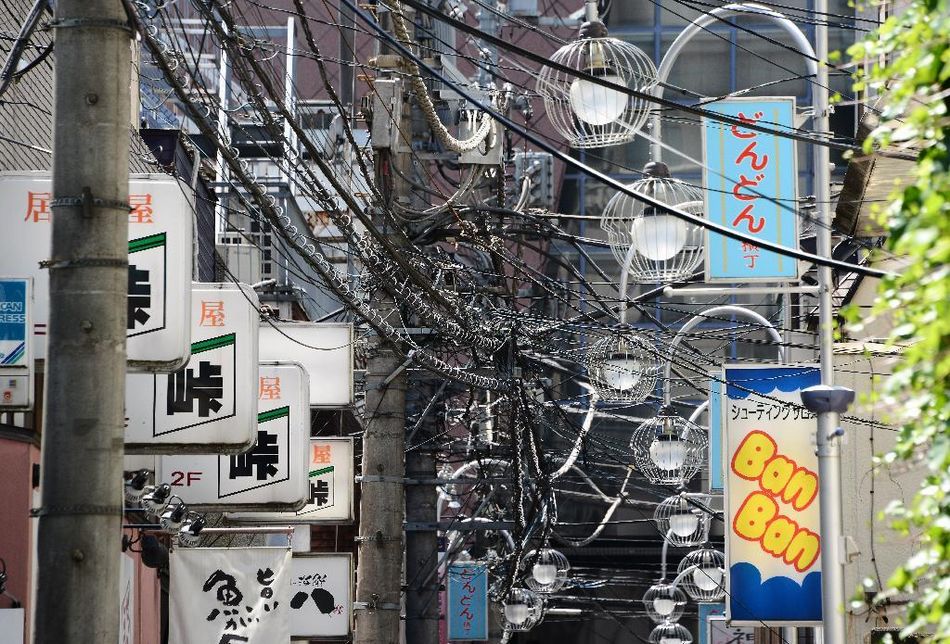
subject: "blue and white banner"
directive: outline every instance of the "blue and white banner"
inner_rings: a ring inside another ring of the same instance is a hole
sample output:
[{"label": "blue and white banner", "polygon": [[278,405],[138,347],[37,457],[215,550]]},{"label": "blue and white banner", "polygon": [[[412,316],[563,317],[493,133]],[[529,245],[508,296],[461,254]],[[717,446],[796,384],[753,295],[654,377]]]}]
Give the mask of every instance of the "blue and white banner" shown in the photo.
[{"label": "blue and white banner", "polygon": [[801,403],[800,390],[820,383],[820,369],[814,366],[725,366],[726,393],[721,410],[724,433],[723,462],[727,469],[725,493],[726,530],[727,616],[733,625],[813,625],[821,622],[821,551],[818,466],[814,443],[816,419]]},{"label": "blue and white banner", "polygon": [[[795,249],[799,248],[797,201],[797,150],[795,141],[711,119],[703,118],[704,160],[703,176],[706,199],[706,213],[709,220],[748,236]],[[707,230],[705,258],[707,282],[784,282],[797,280],[799,276],[797,259],[759,248],[755,243],[738,241]],[[791,97],[775,98],[732,98],[707,104],[704,109],[735,118],[750,125],[756,124],[778,131],[794,129],[795,99]]]},{"label": "blue and white banner", "polygon": [[448,569],[447,611],[448,637],[450,641],[488,641],[488,625],[487,568],[480,564],[471,563],[469,564],[451,564]]},{"label": "blue and white banner", "polygon": [[20,278],[1,278],[0,283],[0,366],[7,367],[27,367],[29,355],[27,348],[31,333],[28,333],[29,280]]}]

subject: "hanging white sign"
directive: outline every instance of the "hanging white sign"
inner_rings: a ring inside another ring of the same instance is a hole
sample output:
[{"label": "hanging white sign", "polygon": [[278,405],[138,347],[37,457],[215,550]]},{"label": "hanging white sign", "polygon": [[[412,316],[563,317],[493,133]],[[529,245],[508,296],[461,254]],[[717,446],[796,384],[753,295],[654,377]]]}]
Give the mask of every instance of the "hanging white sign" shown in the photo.
[{"label": "hanging white sign", "polygon": [[121,553],[121,566],[119,612],[119,644],[133,644],[135,640],[135,561],[129,556]]},{"label": "hanging white sign", "polygon": [[257,435],[258,343],[259,301],[252,288],[242,284],[196,283],[191,293],[192,325],[191,357],[184,367],[170,374],[128,374],[126,384],[126,450],[131,453],[175,454],[180,452],[203,453],[241,453],[253,446]]},{"label": "hanging white sign", "polygon": [[235,455],[172,455],[160,457],[156,479],[168,483],[195,510],[245,509],[297,510],[309,500],[308,467],[309,463],[310,411],[307,398],[309,389],[307,372],[297,363],[268,363],[260,365],[258,381],[258,422],[256,444],[250,451]]},{"label": "hanging white sign", "polygon": [[228,518],[235,521],[263,524],[276,524],[315,523],[337,524],[350,523],[353,519],[354,457],[352,437],[314,437],[310,439],[309,464],[309,492],[307,505],[293,513],[229,513]]},{"label": "hanging white sign", "polygon": [[316,407],[339,408],[353,404],[353,328],[351,324],[295,323],[291,322],[263,322],[260,331],[260,360],[293,361],[300,362],[311,376],[310,387],[310,405]]},{"label": "hanging white sign", "polygon": [[289,548],[218,548],[174,549],[170,554],[169,641],[178,643],[239,644],[277,644],[289,642],[289,600],[291,568],[291,554]]},{"label": "hanging white sign", "polygon": [[[135,371],[173,371],[187,360],[190,343],[190,311],[187,305],[192,276],[193,194],[187,185],[164,174],[133,175],[129,183],[129,260],[127,314],[127,352],[129,368]],[[49,271],[40,268],[40,262],[51,258],[51,180],[47,172],[27,175],[0,175],[0,203],[5,204],[8,215],[4,222],[4,234],[0,239],[0,273],[28,275],[34,279],[35,297],[33,331],[37,359],[45,356],[49,306]]]},{"label": "hanging white sign", "polygon": [[290,635],[295,638],[325,638],[334,637],[345,638],[351,634],[353,579],[353,559],[351,554],[339,554],[310,553],[293,555],[290,583]]}]

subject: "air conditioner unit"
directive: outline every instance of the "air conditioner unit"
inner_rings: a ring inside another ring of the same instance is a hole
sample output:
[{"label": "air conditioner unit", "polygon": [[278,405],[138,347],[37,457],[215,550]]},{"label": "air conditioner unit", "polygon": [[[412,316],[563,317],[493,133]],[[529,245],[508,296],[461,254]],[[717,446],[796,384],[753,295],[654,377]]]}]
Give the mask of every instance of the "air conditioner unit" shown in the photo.
[{"label": "air conditioner unit", "polygon": [[261,260],[261,251],[256,246],[248,244],[220,243],[215,246],[218,254],[233,277],[239,281],[248,284],[255,284],[262,281]]}]

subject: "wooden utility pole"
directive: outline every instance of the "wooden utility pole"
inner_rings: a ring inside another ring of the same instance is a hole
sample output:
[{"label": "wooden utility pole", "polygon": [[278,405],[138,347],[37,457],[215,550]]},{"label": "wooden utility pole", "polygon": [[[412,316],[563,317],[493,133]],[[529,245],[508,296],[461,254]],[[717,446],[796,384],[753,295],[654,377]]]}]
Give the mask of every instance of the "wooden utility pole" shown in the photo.
[{"label": "wooden utility pole", "polygon": [[119,640],[119,588],[123,502],[124,406],[126,361],[128,186],[130,119],[131,30],[121,0],[58,0],[55,4],[55,89],[52,202],[52,248],[50,254],[50,308],[42,455],[42,505],[38,512],[39,564],[35,621],[36,644],[99,644]]}]

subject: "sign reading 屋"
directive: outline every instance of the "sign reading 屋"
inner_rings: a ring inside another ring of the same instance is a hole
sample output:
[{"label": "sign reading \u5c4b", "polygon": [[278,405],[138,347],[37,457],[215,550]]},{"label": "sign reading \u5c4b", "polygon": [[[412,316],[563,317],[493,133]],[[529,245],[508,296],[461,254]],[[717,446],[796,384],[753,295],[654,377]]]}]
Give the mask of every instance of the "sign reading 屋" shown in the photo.
[{"label": "sign reading \u5c4b", "polygon": [[[127,351],[129,369],[135,371],[170,371],[180,367],[187,358],[190,342],[190,312],[187,305],[192,275],[192,193],[187,185],[165,175],[134,175],[129,182],[128,248]],[[49,313],[49,271],[40,268],[40,262],[50,259],[53,209],[50,177],[46,174],[39,173],[32,175],[0,175],[0,202],[5,205],[4,234],[0,239],[0,273],[27,275],[34,279],[35,301],[32,332],[36,343],[35,352],[38,358],[44,357]]]},{"label": "sign reading \u5c4b", "polygon": [[242,284],[195,283],[191,293],[191,357],[184,367],[170,374],[128,374],[126,384],[126,451],[133,454],[224,453],[242,452],[252,447],[257,437],[258,345],[259,301],[252,288]]},{"label": "sign reading \u5c4b", "polygon": [[[709,118],[703,118],[704,159],[703,178],[706,197],[706,214],[710,220],[753,239],[759,239],[795,249],[799,248],[797,200],[797,150],[795,141]],[[777,282],[798,280],[798,259],[762,249],[753,241],[739,241],[707,230],[705,248],[706,282]],[[789,97],[775,98],[731,98],[704,105],[710,111],[735,118],[745,124],[756,124],[780,131],[794,130],[795,100]]]},{"label": "sign reading \u5c4b", "polygon": [[810,366],[728,366],[724,367],[725,393],[721,410],[724,430],[723,463],[727,470],[724,500],[726,515],[727,618],[736,625],[805,625],[821,623],[821,552],[818,468],[814,442],[816,418],[801,405],[800,390],[820,383],[820,369]]},{"label": "sign reading \u5c4b", "polygon": [[308,453],[310,426],[310,411],[307,399],[309,390],[307,373],[300,365],[293,363],[269,363],[260,365],[258,393],[257,434],[254,447],[244,453],[233,455],[176,455],[159,457],[156,480],[169,481],[174,491],[187,501],[188,505],[199,511],[230,509],[297,510],[309,500]]}]

